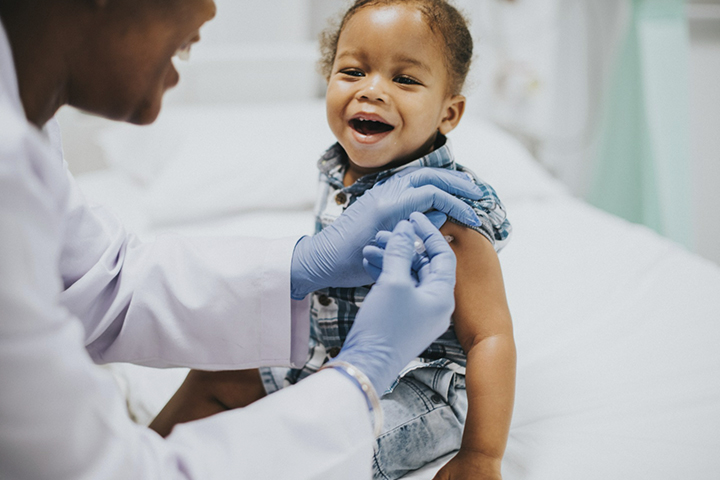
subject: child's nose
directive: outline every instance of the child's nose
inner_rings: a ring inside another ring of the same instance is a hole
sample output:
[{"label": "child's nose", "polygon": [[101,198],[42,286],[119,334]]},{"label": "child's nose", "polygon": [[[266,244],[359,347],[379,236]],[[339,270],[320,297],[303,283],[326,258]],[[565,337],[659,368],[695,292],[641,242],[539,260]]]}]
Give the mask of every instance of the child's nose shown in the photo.
[{"label": "child's nose", "polygon": [[388,98],[387,91],[384,80],[380,75],[371,75],[366,78],[358,92],[357,97],[367,101],[388,103]]}]

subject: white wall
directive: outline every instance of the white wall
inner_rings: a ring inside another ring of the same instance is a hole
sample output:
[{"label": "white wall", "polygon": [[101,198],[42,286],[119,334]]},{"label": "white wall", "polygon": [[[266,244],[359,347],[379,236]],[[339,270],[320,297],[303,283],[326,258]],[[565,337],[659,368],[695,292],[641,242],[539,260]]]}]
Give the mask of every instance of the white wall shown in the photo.
[{"label": "white wall", "polygon": [[210,45],[215,45],[245,43],[274,43],[303,41],[309,39],[310,17],[309,0],[215,0],[218,13],[203,33],[203,44]]},{"label": "white wall", "polygon": [[310,0],[216,0],[218,11],[216,18],[203,27],[201,33],[202,41],[193,48],[190,62],[176,62],[181,76],[181,84],[167,95],[168,104],[179,103],[257,103],[289,100],[317,95],[321,81],[314,68],[317,57],[317,46],[311,31],[312,14]]},{"label": "white wall", "polygon": [[[584,193],[591,173],[590,162],[594,157],[594,139],[599,98],[604,90],[603,75],[612,67],[613,42],[617,42],[624,18],[622,7],[629,6],[630,1],[584,0],[503,1],[499,0],[476,0],[468,5],[474,19],[478,56],[475,64],[476,94],[474,111],[489,118],[520,138],[544,165],[580,195]],[[720,0],[688,0],[690,39],[690,92],[692,204],[694,251],[720,264]]]},{"label": "white wall", "polygon": [[[269,103],[300,100],[322,95],[323,82],[315,67],[318,56],[315,29],[317,24],[314,13],[318,9],[313,3],[317,0],[215,0],[218,10],[217,17],[201,29],[201,42],[193,47],[189,62],[175,62],[181,77],[179,86],[167,93],[164,99],[164,108],[198,103],[229,104]],[[61,124],[65,154],[71,169],[75,174],[107,168],[108,162],[100,146],[99,136],[103,130],[113,126],[109,121],[80,113],[70,108],[62,108],[58,117]]]},{"label": "white wall", "polygon": [[[190,63],[178,65],[182,76],[180,87],[168,94],[166,104],[170,106],[198,102],[223,103],[249,103],[286,101],[321,96],[324,83],[314,69],[318,55],[316,37],[327,24],[327,19],[342,11],[350,0],[216,0],[219,15],[202,30],[203,41],[195,48]],[[693,177],[695,234],[697,252],[720,263],[720,86],[720,0],[689,0],[694,16],[707,18],[691,20],[691,101]],[[585,137],[583,131],[549,131],[544,119],[558,91],[565,93],[553,80],[549,72],[553,63],[563,60],[546,54],[529,51],[526,56],[542,56],[547,65],[535,71],[510,70],[508,98],[495,98],[497,57],[489,53],[496,34],[504,28],[514,28],[512,24],[499,25],[493,15],[501,11],[514,18],[537,7],[538,0],[455,0],[470,15],[476,35],[476,56],[469,88],[474,95],[469,114],[494,116],[509,127],[527,125],[531,134],[552,134],[560,154],[565,151],[575,156],[573,145]],[[107,125],[106,121],[63,109],[61,115],[67,157],[75,173],[106,167],[106,162],[96,141],[97,132]],[[559,40],[558,33],[537,32],[534,45],[549,45]],[[576,25],[589,24],[610,39],[613,34],[590,18],[583,18]],[[527,15],[532,22],[522,27],[528,36],[541,23],[542,17]],[[540,153],[537,142],[530,139],[528,146]],[[561,5],[560,0],[547,0],[549,5]]]}]

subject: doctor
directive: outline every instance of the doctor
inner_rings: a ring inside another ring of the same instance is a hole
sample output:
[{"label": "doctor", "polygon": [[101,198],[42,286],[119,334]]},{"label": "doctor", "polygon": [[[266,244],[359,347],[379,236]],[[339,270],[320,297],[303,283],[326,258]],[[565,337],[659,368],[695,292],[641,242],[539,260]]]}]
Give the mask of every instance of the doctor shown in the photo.
[{"label": "doctor", "polygon": [[[446,329],[453,307],[454,255],[431,222],[417,211],[437,210],[474,223],[477,219],[469,208],[446,192],[479,197],[473,185],[446,172],[418,170],[370,191],[329,228],[314,237],[272,241],[241,238],[189,239],[167,238],[144,244],[124,231],[115,216],[87,205],[64,164],[54,114],[65,103],[108,118],[140,124],[152,123],[159,113],[163,93],[179,81],[171,57],[199,40],[198,28],[216,14],[213,0],[0,0],[0,327],[0,479],[66,479],[369,478],[374,428],[382,419],[375,392],[385,390],[403,366]],[[382,230],[395,230],[384,252],[383,273],[367,299],[344,348],[331,367],[294,386],[245,408],[178,426],[167,439],[127,419],[124,403],[109,375],[94,364],[121,361],[159,367],[182,366],[207,370],[235,370],[267,365],[300,365],[306,358],[309,327],[307,293],[322,287],[363,285],[372,281],[363,268],[363,248]],[[410,274],[415,234],[425,239],[430,262],[419,271],[419,283]]]}]

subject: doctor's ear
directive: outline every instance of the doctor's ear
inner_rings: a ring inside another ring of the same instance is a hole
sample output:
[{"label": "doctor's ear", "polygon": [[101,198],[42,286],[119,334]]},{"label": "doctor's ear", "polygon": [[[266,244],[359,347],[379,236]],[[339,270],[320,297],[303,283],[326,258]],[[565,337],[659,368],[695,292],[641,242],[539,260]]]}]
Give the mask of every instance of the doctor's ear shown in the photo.
[{"label": "doctor's ear", "polygon": [[439,132],[445,135],[451,131],[457,126],[463,115],[467,98],[461,95],[454,95],[447,99],[444,107],[445,109],[445,115],[442,119],[438,128]]}]

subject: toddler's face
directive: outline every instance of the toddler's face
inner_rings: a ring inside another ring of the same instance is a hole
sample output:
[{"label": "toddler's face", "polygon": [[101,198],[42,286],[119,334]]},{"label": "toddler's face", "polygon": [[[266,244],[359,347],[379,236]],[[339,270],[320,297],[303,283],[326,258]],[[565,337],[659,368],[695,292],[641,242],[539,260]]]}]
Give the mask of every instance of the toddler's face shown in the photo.
[{"label": "toddler's face", "polygon": [[351,168],[364,175],[384,168],[400,165],[424,155],[431,150],[438,131],[445,134],[457,124],[464,108],[464,97],[448,95],[448,75],[439,38],[428,27],[420,11],[409,6],[394,5],[382,7],[369,7],[361,10],[352,17],[341,32],[326,97],[328,122],[332,131],[349,156]]}]

